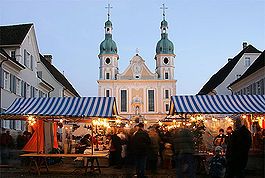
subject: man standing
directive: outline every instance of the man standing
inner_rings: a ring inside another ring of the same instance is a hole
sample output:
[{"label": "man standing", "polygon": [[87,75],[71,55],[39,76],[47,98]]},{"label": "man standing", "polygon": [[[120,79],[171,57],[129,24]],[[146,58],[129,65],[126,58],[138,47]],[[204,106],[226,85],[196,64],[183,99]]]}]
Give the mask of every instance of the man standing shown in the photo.
[{"label": "man standing", "polygon": [[10,132],[8,129],[5,134],[4,131],[1,135],[0,142],[1,140],[0,148],[1,146],[1,159],[2,163],[0,164],[8,164],[8,160],[10,159],[10,149],[13,148],[14,143],[13,140],[12,135],[11,137]]},{"label": "man standing", "polygon": [[178,178],[183,178],[185,174],[186,174],[188,178],[194,178],[196,177],[195,172],[195,166],[193,154],[194,154],[194,145],[193,138],[192,134],[190,130],[186,128],[184,128],[177,131],[175,133],[173,139],[173,143],[175,154],[176,173]]},{"label": "man standing", "polygon": [[142,178],[146,176],[144,176],[145,172],[146,164],[147,159],[148,151],[150,148],[151,140],[148,134],[143,128],[144,128],[144,124],[143,123],[139,123],[138,126],[139,127],[137,132],[133,135],[132,142],[133,150],[135,158],[136,164],[136,169],[137,177]]},{"label": "man standing", "polygon": [[251,135],[250,131],[246,128],[247,123],[245,120],[241,122],[241,120],[237,118],[235,125],[235,131],[234,131],[232,136],[231,137],[231,143],[228,143],[228,150],[231,151],[228,155],[226,155],[227,162],[227,166],[226,177],[229,178],[235,178],[233,177],[240,178],[244,178],[244,170],[247,164],[248,160],[248,153],[252,142]]}]

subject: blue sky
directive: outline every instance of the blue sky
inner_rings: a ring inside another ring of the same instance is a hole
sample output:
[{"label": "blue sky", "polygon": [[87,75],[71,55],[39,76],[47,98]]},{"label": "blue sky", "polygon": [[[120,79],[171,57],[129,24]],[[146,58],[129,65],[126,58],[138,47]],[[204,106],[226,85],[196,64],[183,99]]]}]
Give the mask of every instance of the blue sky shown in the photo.
[{"label": "blue sky", "polygon": [[169,39],[174,43],[176,56],[175,61],[175,78],[177,82],[177,94],[196,94],[209,79],[214,74],[226,63],[228,58],[233,57],[242,49],[242,42],[248,42],[263,52],[265,48],[265,0],[196,0],[114,0],[110,1],[104,0],[0,0],[0,25],[34,22],[39,47],[41,54],[53,54],[53,64],[64,73],[79,93],[83,96],[97,96],[97,85],[99,61],[98,56],[100,43],[104,38],[104,23],[107,19],[107,11],[105,7],[110,2],[113,7],[111,14],[111,20],[113,24],[113,38],[118,46],[119,62],[120,71],[124,71],[129,64],[129,60],[135,55],[136,48],[138,48],[148,67],[154,72],[155,66],[154,56],[156,44],[160,37],[160,23],[162,19],[161,5],[165,3],[168,8],[166,18],[169,24]]}]

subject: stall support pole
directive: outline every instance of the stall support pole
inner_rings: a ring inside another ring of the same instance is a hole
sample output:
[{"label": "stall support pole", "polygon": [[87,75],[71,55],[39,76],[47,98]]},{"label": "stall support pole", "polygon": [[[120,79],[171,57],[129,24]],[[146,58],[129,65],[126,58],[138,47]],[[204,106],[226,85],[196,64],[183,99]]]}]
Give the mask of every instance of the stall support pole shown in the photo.
[{"label": "stall support pole", "polygon": [[183,128],[187,128],[187,114],[184,115],[185,121],[185,127]]},{"label": "stall support pole", "polygon": [[[251,113],[250,116],[251,122],[249,123],[252,123],[248,125],[250,125],[250,127],[249,129],[253,131],[251,133],[252,145],[251,143],[252,147],[252,150],[255,151],[254,137],[255,135],[254,131],[251,127],[253,127],[253,122],[252,124],[253,116]],[[247,122],[249,121],[245,121],[243,122]]]},{"label": "stall support pole", "polygon": [[91,148],[92,156],[94,154],[94,150],[93,141],[93,118],[92,116],[91,123],[91,132],[92,130],[91,135]]},{"label": "stall support pole", "polygon": [[39,127],[38,116],[36,119],[37,127],[36,131],[37,139],[37,154],[39,154]]}]

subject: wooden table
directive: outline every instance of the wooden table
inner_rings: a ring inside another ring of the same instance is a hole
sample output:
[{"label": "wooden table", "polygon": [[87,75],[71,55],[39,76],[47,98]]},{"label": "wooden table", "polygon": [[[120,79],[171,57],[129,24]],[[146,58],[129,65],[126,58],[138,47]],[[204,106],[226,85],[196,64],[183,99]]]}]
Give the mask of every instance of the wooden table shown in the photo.
[{"label": "wooden table", "polygon": [[[94,152],[93,156],[92,154],[46,154],[38,153],[40,154],[34,153],[29,153],[20,155],[20,157],[29,158],[30,158],[29,169],[29,171],[32,167],[32,164],[34,164],[36,170],[37,170],[39,176],[40,174],[40,170],[42,165],[44,165],[48,173],[48,171],[49,171],[47,162],[47,158],[52,157],[79,157],[88,158],[88,160],[85,166],[85,173],[87,173],[88,166],[91,168],[91,172],[98,170],[100,174],[101,172],[99,163],[98,158],[107,158],[108,156],[108,151],[94,151]],[[96,160],[96,164],[94,167],[94,163]],[[92,164],[89,166],[89,161]]]}]

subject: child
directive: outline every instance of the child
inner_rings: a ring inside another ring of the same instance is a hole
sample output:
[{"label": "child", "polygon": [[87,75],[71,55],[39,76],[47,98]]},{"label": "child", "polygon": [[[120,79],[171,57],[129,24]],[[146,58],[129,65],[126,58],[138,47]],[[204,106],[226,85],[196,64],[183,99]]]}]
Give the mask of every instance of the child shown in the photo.
[{"label": "child", "polygon": [[172,145],[168,143],[165,143],[165,148],[162,154],[163,154],[164,163],[163,167],[166,169],[170,169],[172,168],[171,161],[172,163],[172,158],[173,154]]},{"label": "child", "polygon": [[223,178],[225,174],[225,165],[226,161],[222,154],[223,148],[221,146],[217,146],[216,148],[215,146],[215,155],[210,161],[209,166],[210,164],[209,174],[211,178]]}]

